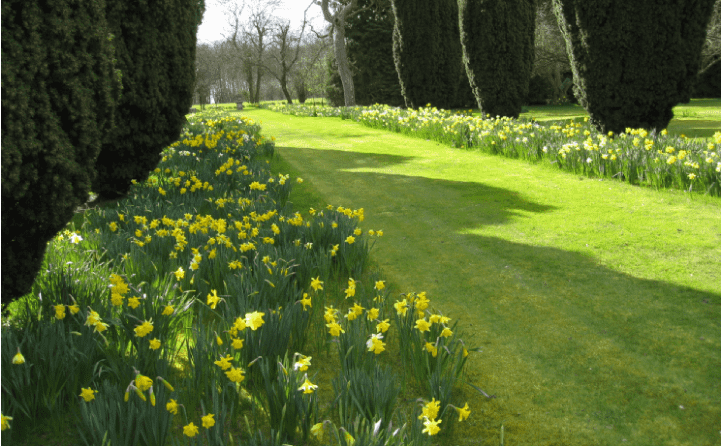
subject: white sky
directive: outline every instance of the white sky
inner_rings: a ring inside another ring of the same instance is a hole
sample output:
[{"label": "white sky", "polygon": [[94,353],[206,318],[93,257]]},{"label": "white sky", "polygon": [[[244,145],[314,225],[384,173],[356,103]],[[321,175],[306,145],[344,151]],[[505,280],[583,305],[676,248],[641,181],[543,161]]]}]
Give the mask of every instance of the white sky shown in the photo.
[{"label": "white sky", "polygon": [[[203,20],[198,30],[197,34],[198,42],[211,43],[223,39],[222,34],[230,35],[231,29],[223,7],[215,0],[206,0],[206,9]],[[312,0],[282,0],[282,6],[271,13],[282,19],[291,21],[291,27],[299,29],[302,24],[304,12]],[[307,19],[311,20],[315,29],[319,30],[324,26],[324,22],[320,6],[314,5],[308,11]],[[242,4],[242,0],[235,0],[238,4]]]}]

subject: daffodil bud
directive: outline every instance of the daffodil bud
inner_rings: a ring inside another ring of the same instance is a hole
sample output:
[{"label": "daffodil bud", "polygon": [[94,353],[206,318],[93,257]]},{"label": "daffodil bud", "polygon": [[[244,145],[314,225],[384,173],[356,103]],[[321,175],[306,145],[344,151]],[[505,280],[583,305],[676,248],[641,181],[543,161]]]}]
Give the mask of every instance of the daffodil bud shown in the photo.
[{"label": "daffodil bud", "polygon": [[151,385],[150,390],[150,397],[151,405],[155,407],[156,401],[155,395],[153,391],[153,387]]}]

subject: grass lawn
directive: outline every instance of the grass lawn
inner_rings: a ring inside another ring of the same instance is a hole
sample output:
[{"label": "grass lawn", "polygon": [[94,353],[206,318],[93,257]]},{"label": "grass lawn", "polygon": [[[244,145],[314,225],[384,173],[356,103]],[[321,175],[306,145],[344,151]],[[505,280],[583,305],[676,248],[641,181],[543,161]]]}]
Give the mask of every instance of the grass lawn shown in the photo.
[{"label": "grass lawn", "polygon": [[[262,122],[263,135],[275,136],[279,156],[274,169],[306,179],[290,196],[297,209],[333,204],[365,209],[364,229],[384,230],[386,236],[377,243],[373,257],[397,292],[424,291],[444,314],[461,321],[467,343],[484,349],[469,364],[470,379],[495,398],[487,399],[472,391],[467,393],[473,414],[467,423],[457,425],[453,442],[473,444],[499,444],[503,426],[505,444],[721,444],[721,200],[675,191],[657,191],[613,181],[582,178],[550,168],[459,149],[370,128],[338,118],[305,118],[248,108],[242,114]],[[688,118],[707,120],[706,109],[701,108]]]}]

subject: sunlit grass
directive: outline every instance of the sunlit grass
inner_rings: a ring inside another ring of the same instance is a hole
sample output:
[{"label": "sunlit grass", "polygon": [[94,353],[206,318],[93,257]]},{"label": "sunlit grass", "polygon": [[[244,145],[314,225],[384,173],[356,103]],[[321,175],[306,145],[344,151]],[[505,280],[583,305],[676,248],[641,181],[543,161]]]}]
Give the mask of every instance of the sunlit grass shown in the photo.
[{"label": "sunlit grass", "polygon": [[502,425],[506,444],[619,444],[640,445],[717,443],[721,406],[714,396],[720,373],[714,366],[720,361],[721,278],[717,267],[721,254],[721,218],[718,199],[669,190],[656,191],[602,179],[590,179],[519,161],[459,150],[440,144],[364,127],[348,120],[287,116],[260,110],[248,112],[278,139],[280,159],[315,187],[313,193],[330,202],[353,201],[369,211],[368,224],[395,233],[373,254],[392,285],[402,292],[418,284],[438,298],[440,307],[453,314],[462,314],[471,338],[484,352],[468,364],[472,379],[495,399],[470,396],[469,405],[481,408],[482,417],[460,427],[451,442],[499,444]]}]

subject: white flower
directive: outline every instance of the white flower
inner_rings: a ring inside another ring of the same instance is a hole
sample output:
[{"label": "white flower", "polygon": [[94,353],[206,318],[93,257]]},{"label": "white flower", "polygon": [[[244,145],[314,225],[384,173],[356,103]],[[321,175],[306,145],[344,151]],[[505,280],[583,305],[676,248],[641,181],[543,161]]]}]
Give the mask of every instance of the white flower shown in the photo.
[{"label": "white flower", "polygon": [[74,244],[78,244],[79,242],[83,240],[83,238],[79,235],[75,233],[73,233],[70,237],[70,242]]},{"label": "white flower", "polygon": [[591,157],[587,158],[586,162],[590,164],[593,161]]}]

